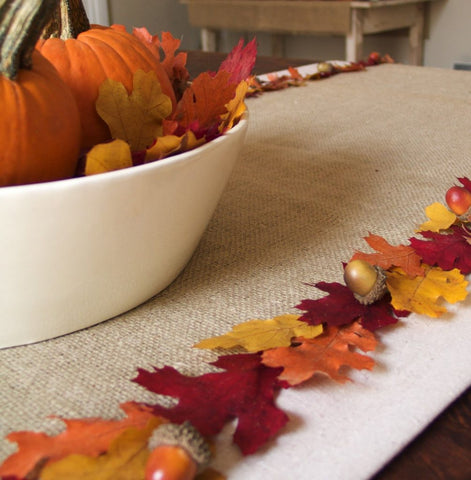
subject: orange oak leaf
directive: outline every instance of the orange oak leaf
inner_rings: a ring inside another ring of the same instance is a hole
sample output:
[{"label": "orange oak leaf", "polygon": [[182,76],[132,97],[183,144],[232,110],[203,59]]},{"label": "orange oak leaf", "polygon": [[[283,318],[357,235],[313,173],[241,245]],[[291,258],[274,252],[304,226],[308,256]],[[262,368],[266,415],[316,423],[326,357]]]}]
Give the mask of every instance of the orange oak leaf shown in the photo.
[{"label": "orange oak leaf", "polygon": [[41,470],[40,480],[55,480],[59,479],[76,480],[92,479],[99,480],[111,480],[120,479],[125,480],[144,479],[146,465],[150,452],[148,448],[148,440],[153,431],[160,423],[159,418],[155,417],[149,420],[144,428],[138,429],[134,427],[130,427],[121,432],[110,444],[108,451],[98,456],[92,456],[75,453],[53,463],[47,465]]},{"label": "orange oak leaf", "polygon": [[299,338],[291,347],[281,347],[265,351],[262,356],[262,363],[270,367],[283,367],[283,372],[278,376],[279,380],[285,381],[290,385],[297,385],[309,379],[316,373],[325,375],[338,382],[343,383],[350,380],[343,372],[344,366],[356,369],[372,369],[376,362],[370,357],[351,350],[356,347],[365,352],[375,350],[377,341],[373,333],[365,329],[357,322],[353,323],[339,328],[334,326],[326,327],[324,333],[313,339],[305,339]]},{"label": "orange oak leaf", "polygon": [[382,237],[378,235],[371,234],[364,238],[369,245],[379,253],[369,253],[357,252],[353,255],[352,260],[357,259],[361,259],[373,265],[376,265],[386,270],[393,266],[400,267],[410,276],[424,276],[424,269],[421,265],[421,258],[411,246],[402,245],[394,246],[390,244]]},{"label": "orange oak leaf", "polygon": [[165,421],[152,413],[152,409],[132,402],[121,404],[121,408],[127,416],[120,420],[106,420],[98,418],[76,419],[63,419],[67,429],[54,437],[41,432],[22,431],[10,433],[6,438],[10,441],[18,444],[18,451],[7,458],[0,468],[0,477],[9,476],[24,478],[41,460],[48,459],[48,463],[56,461],[73,453],[79,453],[92,456],[98,456],[107,450],[111,442],[123,431],[130,427],[144,428],[151,419],[157,418],[159,422]]},{"label": "orange oak leaf", "polygon": [[161,51],[165,54],[161,63],[172,83],[178,99],[190,76],[186,68],[187,56],[187,52],[182,52],[176,53],[180,46],[181,40],[175,38],[168,32],[161,32],[161,39],[156,35],[151,35],[145,27],[133,28],[133,35],[143,43],[160,62],[161,58]]},{"label": "orange oak leaf", "polygon": [[445,271],[438,267],[431,267],[427,266],[424,277],[418,277],[410,278],[401,268],[395,268],[390,271],[386,272],[388,289],[391,295],[391,303],[396,310],[406,310],[435,318],[440,316],[448,310],[438,303],[442,298],[451,304],[465,299],[468,293],[466,288],[468,283],[458,269],[454,269]]},{"label": "orange oak leaf", "polygon": [[197,122],[200,128],[209,127],[215,123],[219,124],[221,115],[224,115],[227,111],[226,105],[233,99],[236,93],[237,85],[229,83],[230,73],[225,71],[220,71],[213,76],[207,72],[200,74],[185,91],[177,106],[174,116],[181,126],[188,128],[192,122]]}]

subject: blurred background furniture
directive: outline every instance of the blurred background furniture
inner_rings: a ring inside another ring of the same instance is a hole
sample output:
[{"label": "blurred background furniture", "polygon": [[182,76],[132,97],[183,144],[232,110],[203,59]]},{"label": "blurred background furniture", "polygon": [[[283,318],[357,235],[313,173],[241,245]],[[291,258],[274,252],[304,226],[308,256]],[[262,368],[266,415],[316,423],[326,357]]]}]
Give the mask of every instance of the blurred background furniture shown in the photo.
[{"label": "blurred background furniture", "polygon": [[345,60],[356,61],[363,57],[363,40],[365,35],[397,30],[407,29],[409,42],[409,63],[413,65],[423,65],[423,55],[424,27],[427,6],[432,0],[397,0],[351,1],[285,0],[179,0],[187,6],[190,25],[200,28],[203,51],[218,51],[218,35],[221,30],[231,30],[259,32],[269,32],[272,36],[272,55],[277,56],[284,56],[284,34],[317,34],[340,35],[345,37]]}]

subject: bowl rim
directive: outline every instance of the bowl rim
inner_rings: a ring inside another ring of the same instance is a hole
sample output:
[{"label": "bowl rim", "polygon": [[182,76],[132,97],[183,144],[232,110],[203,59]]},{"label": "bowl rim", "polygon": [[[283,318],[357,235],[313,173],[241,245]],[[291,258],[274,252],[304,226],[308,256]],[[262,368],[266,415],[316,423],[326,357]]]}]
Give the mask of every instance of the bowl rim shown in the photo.
[{"label": "bowl rim", "polygon": [[84,184],[91,184],[94,182],[102,183],[106,180],[111,181],[125,176],[141,174],[150,169],[159,169],[183,162],[189,158],[193,157],[208,150],[216,148],[219,143],[224,142],[226,138],[235,135],[247,125],[249,114],[247,108],[236,124],[231,128],[216,138],[190,150],[143,164],[93,175],[69,178],[58,180],[28,184],[20,185],[16,185],[0,187],[0,199],[12,194],[17,195],[55,189],[62,189],[69,186],[77,188]]}]

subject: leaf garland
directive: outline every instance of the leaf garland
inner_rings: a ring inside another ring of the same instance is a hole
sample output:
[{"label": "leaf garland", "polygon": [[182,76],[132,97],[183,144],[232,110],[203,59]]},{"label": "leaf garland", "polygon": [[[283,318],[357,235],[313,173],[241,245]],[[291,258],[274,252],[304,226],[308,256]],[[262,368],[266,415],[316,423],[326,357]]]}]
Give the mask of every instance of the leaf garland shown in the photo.
[{"label": "leaf garland", "polygon": [[204,340],[195,345],[195,347],[205,349],[229,349],[239,346],[243,347],[247,352],[257,352],[277,347],[290,346],[293,337],[313,338],[321,334],[323,330],[322,325],[311,326],[306,323],[299,320],[299,315],[286,314],[266,320],[254,319],[234,326],[231,332],[220,336]]},{"label": "leaf garland", "polygon": [[283,370],[278,379],[285,381],[291,386],[297,385],[310,379],[314,374],[319,373],[323,374],[338,382],[343,383],[349,380],[343,371],[342,367],[371,370],[376,364],[371,357],[352,351],[352,348],[356,347],[365,352],[374,350],[377,344],[377,340],[372,332],[364,329],[357,321],[342,327],[328,326],[321,336],[311,339],[299,339],[292,345],[288,347],[279,347],[265,351],[262,355],[263,364],[274,368],[282,366]]},{"label": "leaf garland", "polygon": [[[374,351],[378,343],[375,331],[405,318],[412,312],[435,317],[447,311],[442,301],[451,303],[462,301],[467,295],[465,275],[471,272],[471,234],[469,226],[443,205],[436,203],[426,208],[427,221],[415,232],[423,238],[409,238],[409,245],[392,246],[386,239],[370,233],[364,240],[376,253],[355,252],[351,258],[360,258],[385,270],[388,294],[370,305],[361,305],[346,286],[339,283],[319,282],[311,286],[326,293],[325,297],[301,300],[296,308],[302,311],[301,315],[286,314],[264,320],[250,320],[234,326],[231,332],[199,342],[195,347],[212,349],[242,347],[249,353],[228,353],[211,364],[220,371],[193,377],[187,376],[168,366],[151,370],[138,369],[138,374],[133,381],[152,392],[173,397],[177,402],[168,408],[158,404],[147,405],[131,402],[121,405],[127,416],[122,420],[105,420],[97,418],[64,421],[66,429],[55,437],[36,432],[13,432],[6,438],[18,444],[18,450],[0,466],[0,479],[11,480],[39,478],[144,478],[144,468],[149,452],[146,440],[159,423],[191,421],[202,434],[209,438],[218,433],[228,421],[238,420],[233,440],[245,455],[256,452],[279,432],[288,421],[288,415],[276,406],[276,397],[281,388],[291,388],[322,375],[340,383],[350,381],[345,368],[373,370],[376,360],[365,353]],[[289,77],[271,79],[263,84],[253,79],[244,84],[238,80],[253,59],[253,44],[243,49],[240,42],[226,63],[230,76],[221,69],[214,78],[234,79],[232,98],[228,88],[218,96],[227,108],[225,114],[218,106],[211,112],[203,112],[195,96],[200,90],[207,99],[205,79],[193,89],[193,99],[185,99],[196,114],[196,121],[177,113],[170,119],[159,119],[164,134],[143,154],[131,151],[131,161],[151,161],[182,150],[183,145],[196,146],[205,141],[219,129],[230,128],[236,119],[234,112],[240,111],[244,96],[301,84],[307,80],[291,68]],[[184,78],[184,57],[175,54],[177,43],[168,35],[162,39],[163,44],[144,29],[133,32],[158,56],[161,49],[169,56],[165,67],[179,78]],[[388,60],[372,54],[366,62],[351,65],[338,70],[331,66],[321,71],[311,79],[325,78],[340,71],[353,71]],[[88,168],[104,171],[107,167],[96,151],[89,158],[97,158]],[[196,478],[224,480],[224,475],[209,469]],[[124,167],[129,159],[121,145],[113,144]],[[459,178],[464,187],[471,192],[471,179]],[[217,117],[218,128],[208,127]]]}]

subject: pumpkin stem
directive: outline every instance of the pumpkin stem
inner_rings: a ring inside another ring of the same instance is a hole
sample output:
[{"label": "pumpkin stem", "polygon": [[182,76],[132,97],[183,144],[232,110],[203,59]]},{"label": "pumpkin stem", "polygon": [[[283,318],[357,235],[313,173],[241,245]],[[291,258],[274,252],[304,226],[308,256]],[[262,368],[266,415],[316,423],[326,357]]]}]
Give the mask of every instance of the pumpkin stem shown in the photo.
[{"label": "pumpkin stem", "polygon": [[47,39],[55,36],[64,40],[78,37],[81,33],[90,29],[90,23],[82,2],[82,0],[60,0],[60,3],[55,10],[51,20],[42,33],[42,38]]},{"label": "pumpkin stem", "polygon": [[11,79],[15,79],[20,69],[30,69],[32,65],[32,54],[43,29],[51,17],[53,10],[57,7],[59,0],[3,0],[0,6],[0,73],[5,76]]}]

